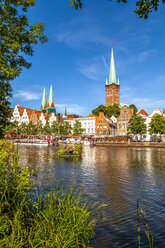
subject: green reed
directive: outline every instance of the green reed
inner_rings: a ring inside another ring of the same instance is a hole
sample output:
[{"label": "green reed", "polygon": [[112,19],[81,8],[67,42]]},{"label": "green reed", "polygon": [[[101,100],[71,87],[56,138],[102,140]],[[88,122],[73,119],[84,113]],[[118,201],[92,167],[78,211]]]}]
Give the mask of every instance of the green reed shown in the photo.
[{"label": "green reed", "polygon": [[0,141],[0,247],[13,248],[33,247],[34,248],[41,247],[48,248],[55,247],[59,248],[82,247],[87,247],[90,241],[90,239],[94,234],[93,228],[95,224],[93,216],[92,208],[77,190],[72,187],[69,189],[64,191],[58,185],[55,190],[43,196],[42,193],[37,196],[37,191],[34,184],[33,179],[35,172],[27,167],[23,168],[19,166],[19,156],[18,149],[15,154],[13,146]]}]

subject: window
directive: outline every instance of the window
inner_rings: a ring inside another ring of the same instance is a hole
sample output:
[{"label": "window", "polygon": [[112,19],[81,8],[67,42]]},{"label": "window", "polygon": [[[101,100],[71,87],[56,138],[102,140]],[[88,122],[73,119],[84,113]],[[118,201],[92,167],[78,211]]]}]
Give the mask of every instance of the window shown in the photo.
[{"label": "window", "polygon": [[102,119],[102,116],[101,117]]},{"label": "window", "polygon": [[119,135],[121,135],[121,129],[119,132]]},{"label": "window", "polygon": [[105,123],[105,119],[103,122]]},{"label": "window", "polygon": [[125,119],[125,114],[124,115],[123,113],[122,118]]},{"label": "window", "polygon": [[121,128],[121,123],[119,123],[119,128]]},{"label": "window", "polygon": [[102,124],[102,119],[101,122]]},{"label": "window", "polygon": [[103,128],[107,128],[106,124],[105,126],[104,124]]},{"label": "window", "polygon": [[99,131],[97,131],[97,135],[99,135]]},{"label": "window", "polygon": [[126,114],[126,119],[128,119],[128,114]]},{"label": "window", "polygon": [[100,125],[100,128],[102,128],[102,125]]},{"label": "window", "polygon": [[100,131],[100,134],[102,134],[102,131]]},{"label": "window", "polygon": [[107,134],[107,131],[105,130],[104,129],[103,134]]},{"label": "window", "polygon": [[123,123],[123,128],[125,128],[125,123]]},{"label": "window", "polygon": [[123,135],[125,135],[125,130],[123,130]]},{"label": "window", "polygon": [[126,127],[128,127],[128,123],[127,122]]},{"label": "window", "polygon": [[97,126],[97,130],[99,127],[100,126]]},{"label": "window", "polygon": [[100,123],[100,121],[97,122]]}]

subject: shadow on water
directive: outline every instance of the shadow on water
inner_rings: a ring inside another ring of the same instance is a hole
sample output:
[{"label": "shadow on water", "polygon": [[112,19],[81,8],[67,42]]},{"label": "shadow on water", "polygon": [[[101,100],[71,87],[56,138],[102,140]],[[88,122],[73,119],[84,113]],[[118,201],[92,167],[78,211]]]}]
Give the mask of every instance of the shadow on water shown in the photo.
[{"label": "shadow on water", "polygon": [[[102,206],[95,215],[98,219],[98,223],[95,229],[96,234],[92,246],[97,248],[120,247],[137,247],[137,199],[139,199],[141,208],[145,211],[145,215],[150,228],[151,235],[154,236],[154,247],[165,247],[165,231],[164,227],[165,219],[165,179],[165,149],[144,148],[98,147],[93,148],[83,147],[83,155],[81,159],[75,161],[71,160],[58,159],[56,147],[32,147],[20,146],[20,161],[21,165],[30,164],[34,167],[39,167],[38,176],[36,180],[37,185],[46,191],[53,189],[59,180],[64,187],[74,185],[84,191],[86,196],[89,196],[92,202],[98,201]],[[141,247],[149,247],[143,224],[141,230]]]}]

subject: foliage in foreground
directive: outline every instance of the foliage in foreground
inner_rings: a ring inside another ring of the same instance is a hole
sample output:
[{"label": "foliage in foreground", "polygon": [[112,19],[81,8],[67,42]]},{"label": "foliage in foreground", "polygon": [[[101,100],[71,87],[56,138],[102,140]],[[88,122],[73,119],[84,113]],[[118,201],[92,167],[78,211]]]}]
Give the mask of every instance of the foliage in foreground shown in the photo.
[{"label": "foliage in foreground", "polygon": [[15,155],[12,145],[1,142],[0,145],[0,220],[0,246],[9,248],[20,247],[55,247],[59,248],[64,247],[68,248],[71,247],[85,247],[89,242],[90,237],[94,236],[93,227],[95,222],[92,218],[91,206],[86,204],[88,203],[82,200],[82,197],[73,187],[65,193],[58,186],[54,191],[49,193],[44,196],[41,194],[34,199],[34,195],[36,195],[36,189],[32,179],[34,172],[32,169],[30,173],[28,167],[21,168],[18,163],[18,151]]},{"label": "foliage in foreground", "polygon": [[[138,13],[138,17],[141,18],[147,19],[149,15],[152,11],[153,10],[157,11],[157,10],[159,6],[160,2],[165,3],[165,0],[140,0],[136,1],[136,9],[134,11],[137,15]],[[80,0],[70,0],[70,6],[74,7],[76,9],[81,9],[84,1]],[[115,0],[118,2],[127,3],[127,0]],[[113,0],[106,0],[111,2]]]},{"label": "foliage in foreground", "polygon": [[58,152],[58,156],[63,155],[80,155],[82,151],[82,145],[74,144],[69,144],[65,145],[65,144],[61,146],[60,147],[60,148]]}]

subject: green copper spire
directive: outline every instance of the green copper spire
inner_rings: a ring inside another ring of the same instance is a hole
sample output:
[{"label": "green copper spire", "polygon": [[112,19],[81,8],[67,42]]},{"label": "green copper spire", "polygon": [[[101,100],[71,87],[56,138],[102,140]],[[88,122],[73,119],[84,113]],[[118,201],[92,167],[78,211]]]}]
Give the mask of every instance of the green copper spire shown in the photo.
[{"label": "green copper spire", "polygon": [[110,68],[109,83],[110,84],[114,84],[112,83],[116,84],[116,79],[115,66],[113,53],[113,49],[112,47],[111,53],[111,57]]},{"label": "green copper spire", "polygon": [[46,105],[47,104],[46,93],[45,87],[44,87],[42,101],[42,107],[43,109]]},{"label": "green copper spire", "polygon": [[53,95],[52,84],[50,87],[49,97],[48,102],[50,108],[52,105],[52,103],[54,108],[54,100]]},{"label": "green copper spire", "polygon": [[120,85],[119,79],[118,77],[118,81],[117,85]]},{"label": "green copper spire", "polygon": [[106,76],[106,85],[108,85],[108,81]]}]

